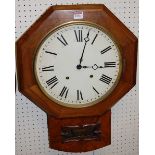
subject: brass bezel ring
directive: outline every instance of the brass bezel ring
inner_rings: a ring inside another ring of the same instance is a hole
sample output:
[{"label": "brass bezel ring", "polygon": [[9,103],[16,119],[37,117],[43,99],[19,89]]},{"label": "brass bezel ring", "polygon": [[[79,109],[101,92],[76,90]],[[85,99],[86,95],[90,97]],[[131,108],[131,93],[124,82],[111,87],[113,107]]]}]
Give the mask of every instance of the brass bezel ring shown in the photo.
[{"label": "brass bezel ring", "polygon": [[[66,107],[75,108],[79,108],[88,107],[96,104],[102,101],[110,95],[117,85],[120,79],[122,71],[122,60],[121,51],[117,42],[110,32],[108,30],[101,26],[91,22],[85,21],[72,21],[60,25],[51,30],[50,32],[45,35],[45,36],[41,41],[36,51],[35,57],[34,60],[34,65],[33,67],[36,80],[39,87],[42,92],[51,100],[58,104]],[[79,25],[85,25],[93,27],[97,29],[98,29],[106,34],[112,40],[116,47],[118,51],[119,59],[119,72],[116,80],[112,87],[107,91],[107,93],[98,99],[92,102],[91,102],[84,104],[70,104],[63,102],[60,101],[49,95],[46,91],[41,84],[37,75],[36,67],[36,63],[38,55],[38,52],[40,48],[44,42],[49,36],[62,28],[72,25],[76,25],[74,24]]]}]

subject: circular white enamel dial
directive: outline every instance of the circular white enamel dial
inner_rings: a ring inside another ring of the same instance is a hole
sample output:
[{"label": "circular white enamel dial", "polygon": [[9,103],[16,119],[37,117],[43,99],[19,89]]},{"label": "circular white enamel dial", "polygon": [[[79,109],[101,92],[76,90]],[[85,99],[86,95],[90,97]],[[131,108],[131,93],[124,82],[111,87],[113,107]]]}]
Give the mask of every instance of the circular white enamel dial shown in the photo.
[{"label": "circular white enamel dial", "polygon": [[88,23],[81,23],[75,22],[73,23],[66,24],[57,28],[50,33],[44,38],[39,47],[35,59],[35,75],[40,88],[50,99],[64,106],[73,107],[77,108],[89,106],[95,104],[104,99],[109,95],[118,83],[121,71],[121,59],[119,50],[116,44],[106,32],[101,28],[96,25]]}]

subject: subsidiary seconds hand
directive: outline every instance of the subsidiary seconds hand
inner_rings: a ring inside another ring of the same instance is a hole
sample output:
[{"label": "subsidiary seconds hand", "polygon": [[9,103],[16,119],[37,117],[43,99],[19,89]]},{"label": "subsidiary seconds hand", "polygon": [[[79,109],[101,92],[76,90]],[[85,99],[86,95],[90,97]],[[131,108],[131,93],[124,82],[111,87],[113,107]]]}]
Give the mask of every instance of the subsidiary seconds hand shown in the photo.
[{"label": "subsidiary seconds hand", "polygon": [[79,65],[77,65],[77,69],[81,69],[81,67],[82,69],[81,64],[83,60],[83,57],[87,43],[90,39],[89,38],[90,30],[89,30],[86,38],[84,38],[85,42],[85,43],[82,54],[81,56]]}]

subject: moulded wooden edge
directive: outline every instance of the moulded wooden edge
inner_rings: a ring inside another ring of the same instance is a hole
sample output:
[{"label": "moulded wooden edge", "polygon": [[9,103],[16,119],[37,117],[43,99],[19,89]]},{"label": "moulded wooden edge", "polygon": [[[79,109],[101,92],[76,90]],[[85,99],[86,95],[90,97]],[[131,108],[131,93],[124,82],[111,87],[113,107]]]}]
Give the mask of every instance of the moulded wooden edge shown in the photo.
[{"label": "moulded wooden edge", "polygon": [[[134,58],[135,58],[134,62],[136,62],[137,58],[137,45],[138,41],[136,37],[134,36],[132,32],[128,30],[120,20],[116,17],[103,5],[82,5],[74,6],[70,5],[72,6],[67,6],[68,10],[76,9],[77,8],[81,9],[82,6],[83,8],[82,9],[88,8],[86,9],[93,8],[91,9],[98,8],[101,10],[107,11],[106,12],[107,14],[113,17],[113,19],[117,20],[118,24],[120,24],[120,25],[123,29],[126,34],[131,40],[135,46],[134,45],[135,50],[134,51],[135,55]],[[30,33],[35,30],[36,27],[40,26],[43,21],[46,20],[50,14],[58,9],[60,10],[66,9],[66,6],[51,6],[45,13],[45,14],[40,17],[24,34],[16,43],[16,47],[18,48],[18,52],[19,52],[20,52],[20,46],[24,40],[28,38]],[[24,87],[21,87],[23,86],[19,84],[19,90],[21,92],[31,100],[33,100],[37,106],[41,107],[44,111],[52,115],[52,114],[60,118],[63,117],[77,117],[74,115],[74,111],[71,115],[68,114],[64,115],[64,111],[62,110],[56,113],[52,111],[51,112],[48,108],[42,107],[40,103],[38,104],[36,100],[32,97],[31,98],[29,93],[25,93],[24,91],[26,91]],[[124,94],[125,94],[135,85],[136,81],[136,75],[135,77],[136,72],[136,68],[135,66],[135,70],[133,76],[133,81],[130,82],[127,89],[124,90]],[[20,61],[20,54],[18,53],[17,59],[17,69],[20,73],[21,68],[19,67],[22,65]],[[100,115],[105,112],[105,110],[101,111],[100,110],[98,114],[96,113],[93,115]],[[112,105],[114,105],[113,101],[112,103],[107,106],[107,109],[110,109]],[[22,76],[23,75],[18,75],[18,77],[19,83],[20,83]],[[80,114],[79,117],[86,116],[88,116],[88,114],[85,114],[85,116],[83,111],[81,116]],[[118,101],[122,96],[124,96],[123,95],[116,100]],[[96,106],[92,106],[93,109]],[[27,36],[23,36],[26,34],[27,34]],[[67,109],[71,109],[73,108],[69,108]],[[136,64],[134,65],[136,66]],[[65,107],[64,109],[66,109]],[[88,108],[89,110],[89,107]]]}]

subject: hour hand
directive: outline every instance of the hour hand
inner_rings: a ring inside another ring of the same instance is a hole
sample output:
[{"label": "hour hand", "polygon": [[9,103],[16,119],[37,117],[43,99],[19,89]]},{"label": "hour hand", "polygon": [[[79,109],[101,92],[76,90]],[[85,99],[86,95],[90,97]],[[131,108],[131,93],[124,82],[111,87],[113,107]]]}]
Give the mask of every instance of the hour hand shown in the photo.
[{"label": "hour hand", "polygon": [[95,70],[99,69],[100,67],[100,69],[105,67],[102,66],[98,66],[97,64],[92,65],[94,66],[82,66],[80,67],[86,69],[87,68],[91,68]]},{"label": "hour hand", "polygon": [[81,66],[81,67],[86,69],[87,68],[92,68],[92,66]]}]

